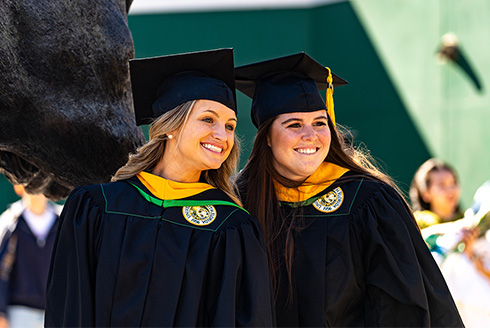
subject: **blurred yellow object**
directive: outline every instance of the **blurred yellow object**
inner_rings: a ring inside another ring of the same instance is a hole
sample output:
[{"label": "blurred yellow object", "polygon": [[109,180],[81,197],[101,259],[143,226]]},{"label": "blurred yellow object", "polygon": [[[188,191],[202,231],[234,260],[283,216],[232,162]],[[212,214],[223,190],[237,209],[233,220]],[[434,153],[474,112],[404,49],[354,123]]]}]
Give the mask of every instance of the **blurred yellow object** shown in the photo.
[{"label": "blurred yellow object", "polygon": [[417,223],[420,228],[420,229],[424,229],[430,226],[441,223],[441,221],[440,217],[433,212],[428,210],[423,210],[425,211],[415,211],[414,214]]}]

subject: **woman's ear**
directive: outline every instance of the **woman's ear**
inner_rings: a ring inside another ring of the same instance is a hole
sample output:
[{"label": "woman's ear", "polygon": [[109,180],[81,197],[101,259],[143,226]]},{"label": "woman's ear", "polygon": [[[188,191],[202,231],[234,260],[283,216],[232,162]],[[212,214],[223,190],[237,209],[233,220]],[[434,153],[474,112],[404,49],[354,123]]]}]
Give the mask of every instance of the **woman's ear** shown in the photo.
[{"label": "woman's ear", "polygon": [[24,195],[25,191],[25,189],[23,185],[19,184],[14,184],[16,185],[13,185],[14,190],[16,194],[20,197],[22,197]]},{"label": "woman's ear", "polygon": [[270,135],[268,135],[267,138],[267,144],[269,148],[271,148]]},{"label": "woman's ear", "polygon": [[177,128],[176,130],[170,131],[166,133],[167,138],[167,142],[169,140],[175,139],[178,139],[179,131]]}]

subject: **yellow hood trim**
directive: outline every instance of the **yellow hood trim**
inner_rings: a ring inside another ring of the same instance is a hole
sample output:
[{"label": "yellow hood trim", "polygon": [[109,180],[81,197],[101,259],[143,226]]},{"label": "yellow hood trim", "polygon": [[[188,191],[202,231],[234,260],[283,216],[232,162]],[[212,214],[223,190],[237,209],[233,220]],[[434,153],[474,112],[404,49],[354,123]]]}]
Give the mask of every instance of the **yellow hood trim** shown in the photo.
[{"label": "yellow hood trim", "polygon": [[163,200],[174,199],[181,199],[193,196],[207,190],[214,189],[214,187],[206,183],[184,183],[172,181],[147,172],[141,172],[136,176],[150,192],[156,197]]},{"label": "yellow hood trim", "polygon": [[292,188],[286,187],[275,180],[273,180],[276,192],[276,195],[279,201],[290,202],[302,202],[314,196],[323,190],[327,188],[345,173],[350,170],[328,162],[323,162],[319,167],[301,186]]}]

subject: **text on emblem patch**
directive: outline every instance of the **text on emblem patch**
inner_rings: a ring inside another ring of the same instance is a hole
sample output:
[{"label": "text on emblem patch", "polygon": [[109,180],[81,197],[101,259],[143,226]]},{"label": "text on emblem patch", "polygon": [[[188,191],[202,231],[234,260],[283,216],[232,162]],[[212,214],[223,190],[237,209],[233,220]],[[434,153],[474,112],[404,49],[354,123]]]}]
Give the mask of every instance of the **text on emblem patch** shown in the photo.
[{"label": "text on emblem patch", "polygon": [[185,206],[182,211],[185,219],[189,222],[195,225],[202,226],[208,225],[214,221],[216,217],[216,209],[211,205],[204,206]]},{"label": "text on emblem patch", "polygon": [[338,209],[341,205],[343,201],[344,195],[342,189],[338,187],[324,195],[318,199],[312,205],[318,210],[325,213],[329,213],[334,211]]}]

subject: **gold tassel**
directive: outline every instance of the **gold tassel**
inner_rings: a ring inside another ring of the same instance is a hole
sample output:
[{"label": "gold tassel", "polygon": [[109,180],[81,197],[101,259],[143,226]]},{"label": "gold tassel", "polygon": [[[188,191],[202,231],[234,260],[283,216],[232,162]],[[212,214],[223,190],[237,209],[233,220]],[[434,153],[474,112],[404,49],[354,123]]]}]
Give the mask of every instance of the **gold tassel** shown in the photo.
[{"label": "gold tassel", "polygon": [[328,71],[328,75],[327,80],[328,86],[326,92],[326,103],[327,111],[331,119],[334,126],[336,126],[335,121],[334,103],[333,98],[333,79],[330,68],[326,67]]}]

